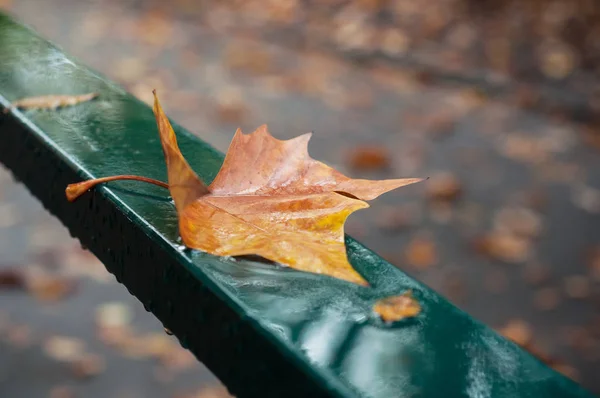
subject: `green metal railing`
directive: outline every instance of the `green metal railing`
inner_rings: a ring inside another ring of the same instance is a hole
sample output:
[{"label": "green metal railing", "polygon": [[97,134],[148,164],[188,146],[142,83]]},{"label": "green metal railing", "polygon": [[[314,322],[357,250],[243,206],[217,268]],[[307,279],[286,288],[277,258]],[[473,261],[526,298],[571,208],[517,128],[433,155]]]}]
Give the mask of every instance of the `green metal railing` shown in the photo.
[{"label": "green metal railing", "polygon": [[[370,289],[326,277],[275,268],[258,262],[217,257],[182,248],[178,235],[176,212],[165,191],[147,184],[120,182],[94,189],[72,204],[65,199],[64,190],[68,183],[107,175],[138,174],[166,181],[166,170],[152,110],[117,86],[69,57],[24,26],[0,14],[0,103],[4,108],[16,99],[38,95],[100,93],[98,100],[55,111],[13,111],[0,115],[0,159],[59,220],[106,265],[107,269],[190,350],[238,397],[590,397],[588,392],[447,302],[444,298],[391,265],[348,236],[346,242],[351,263],[371,284]],[[416,318],[391,325],[382,324],[370,310],[378,298],[401,293],[411,288],[424,309]],[[223,155],[175,125],[179,144],[187,160],[203,179],[210,182],[221,165]]]}]

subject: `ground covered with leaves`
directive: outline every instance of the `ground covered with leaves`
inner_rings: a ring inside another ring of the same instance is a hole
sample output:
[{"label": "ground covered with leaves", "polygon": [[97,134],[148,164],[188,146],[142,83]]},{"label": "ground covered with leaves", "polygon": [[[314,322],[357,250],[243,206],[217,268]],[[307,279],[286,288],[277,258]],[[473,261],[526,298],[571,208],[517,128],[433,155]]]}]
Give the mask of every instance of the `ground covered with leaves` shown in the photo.
[{"label": "ground covered with leaves", "polygon": [[[53,0],[44,2],[0,0],[1,4],[91,66],[124,85],[132,93],[151,105],[153,88],[158,90],[168,115],[224,152],[238,126],[249,132],[266,123],[274,136],[284,140],[314,130],[309,149],[312,156],[353,177],[375,179],[430,176],[430,181],[389,193],[375,201],[371,210],[350,215],[345,230],[402,269],[441,292],[453,302],[596,393],[600,392],[600,310],[600,133],[592,116],[598,104],[594,90],[597,72],[593,42],[566,37],[564,26],[584,26],[569,30],[585,38],[594,32],[593,12],[585,21],[576,12],[584,1],[552,2],[540,15],[533,0],[521,8],[511,3],[490,17],[463,1],[441,1],[435,12],[424,14],[409,1],[334,1],[318,7],[310,1],[279,1],[259,7],[264,2],[205,2],[205,8],[180,0],[167,7],[153,1],[122,4],[116,2]],[[0,307],[0,344],[12,354],[8,361],[0,357],[0,392],[31,388],[31,396],[71,396],[149,397],[193,393],[215,382],[176,345],[127,293],[42,210],[30,211],[33,201],[4,174],[0,192],[0,298],[10,304]],[[507,42],[489,39],[498,31],[507,31]],[[135,341],[144,341],[153,349],[145,352]],[[528,17],[509,24],[516,12]],[[393,18],[410,15],[404,22]]]}]

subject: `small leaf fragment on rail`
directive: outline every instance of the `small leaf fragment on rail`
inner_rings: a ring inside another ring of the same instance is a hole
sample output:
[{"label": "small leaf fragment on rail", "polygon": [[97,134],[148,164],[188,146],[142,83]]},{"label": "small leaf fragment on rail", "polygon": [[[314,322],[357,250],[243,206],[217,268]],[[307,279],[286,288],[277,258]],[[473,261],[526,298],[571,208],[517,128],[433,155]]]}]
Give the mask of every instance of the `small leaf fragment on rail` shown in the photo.
[{"label": "small leaf fragment on rail", "polygon": [[64,107],[77,105],[77,104],[95,99],[100,94],[96,93],[87,93],[89,94],[77,95],[52,95],[29,97],[14,101],[9,108],[5,109],[6,114],[10,108],[27,109],[42,109],[53,110]]},{"label": "small leaf fragment on rail", "polygon": [[400,295],[388,297],[381,299],[374,304],[373,310],[380,315],[381,318],[386,322],[392,322],[399,321],[406,318],[414,317],[421,312],[421,307],[417,300],[412,296],[412,290],[409,290]]}]

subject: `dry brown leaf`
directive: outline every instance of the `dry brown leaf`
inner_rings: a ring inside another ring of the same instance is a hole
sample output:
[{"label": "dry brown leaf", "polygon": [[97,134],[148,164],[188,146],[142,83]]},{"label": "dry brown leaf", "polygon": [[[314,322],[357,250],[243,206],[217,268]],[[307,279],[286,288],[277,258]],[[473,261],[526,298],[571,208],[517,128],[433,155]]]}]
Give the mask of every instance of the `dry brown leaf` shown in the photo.
[{"label": "dry brown leaf", "polygon": [[495,231],[512,234],[523,237],[535,238],[542,232],[543,224],[541,217],[532,210],[522,207],[505,207],[495,213],[493,222]]},{"label": "dry brown leaf", "polygon": [[[89,94],[77,95],[49,95],[45,96],[29,97],[14,101],[11,105],[11,108],[24,109],[46,109],[53,110],[64,107],[76,105],[80,103],[92,100],[98,97],[99,93],[87,93]],[[4,111],[7,112],[8,108]]]},{"label": "dry brown leaf", "polygon": [[590,296],[592,288],[589,280],[586,276],[582,275],[574,275],[565,278],[565,292],[568,297],[576,299],[583,299]]},{"label": "dry brown leaf", "polygon": [[[179,218],[179,229],[183,242],[187,247],[222,256],[237,256],[255,254],[302,271],[326,275],[364,285],[368,284],[352,267],[347,260],[343,228],[347,217],[356,210],[369,207],[365,200],[371,200],[388,191],[423,180],[418,178],[374,181],[349,178],[309,156],[307,146],[311,133],[284,142],[271,136],[264,125],[246,136],[239,129],[235,134],[221,169],[208,188],[198,177],[183,157],[178,147],[174,132],[156,97],[154,109],[168,170],[169,187]],[[98,183],[123,178],[116,176],[69,185],[66,192],[68,200],[73,200]],[[165,186],[163,182],[153,181],[158,185]]]},{"label": "dry brown leaf", "polygon": [[77,378],[81,379],[85,379],[96,376],[100,374],[104,371],[106,366],[104,358],[98,355],[94,354],[84,354],[79,357],[74,359],[70,364],[73,375]]},{"label": "dry brown leaf", "polygon": [[14,268],[7,268],[5,269],[0,269],[0,289],[5,289],[9,288],[12,289],[21,289],[25,288],[25,275],[20,271]]},{"label": "dry brown leaf", "polygon": [[513,234],[496,231],[477,238],[474,243],[474,249],[480,253],[499,260],[510,263],[521,263],[526,261],[530,256],[532,247],[531,242],[527,239],[517,236]]},{"label": "dry brown leaf", "polygon": [[560,295],[558,289],[551,287],[542,288],[535,292],[533,299],[533,304],[537,309],[546,311],[555,309],[559,305],[560,301]]},{"label": "dry brown leaf", "polygon": [[385,147],[375,146],[360,146],[350,151],[347,156],[347,162],[353,169],[362,170],[380,170],[388,168],[391,164],[391,158],[389,152]]},{"label": "dry brown leaf", "polygon": [[37,275],[31,275],[27,280],[27,289],[31,295],[32,295],[37,299],[43,301],[57,301],[65,298],[75,292],[77,286],[75,281],[64,277],[39,274]]},{"label": "dry brown leaf", "polygon": [[409,244],[406,250],[406,261],[411,267],[422,269],[428,268],[438,263],[438,258],[437,249],[434,241],[428,237],[424,236],[416,236]]},{"label": "dry brown leaf", "polygon": [[453,174],[446,172],[442,172],[431,177],[428,184],[428,195],[431,200],[440,201],[447,201],[449,202],[454,201],[459,198],[462,193],[462,185],[459,179]]},{"label": "dry brown leaf", "polygon": [[532,339],[532,333],[531,328],[528,323],[522,320],[518,319],[514,319],[509,321],[507,325],[506,325],[498,331],[505,337],[513,341],[517,344],[524,346],[530,343]]},{"label": "dry brown leaf", "polygon": [[43,345],[43,349],[48,356],[53,359],[59,361],[71,362],[80,358],[83,356],[85,349],[84,341],[78,339],[64,336],[52,336],[45,341]]},{"label": "dry brown leaf", "polygon": [[244,102],[242,92],[234,87],[228,87],[228,88],[218,92],[217,94],[215,110],[216,116],[219,121],[229,123],[238,123],[242,122],[249,112],[249,111]]},{"label": "dry brown leaf", "polygon": [[377,301],[373,307],[373,310],[386,322],[393,322],[402,320],[402,319],[414,317],[421,312],[421,307],[417,300],[413,297],[411,289],[400,295],[384,298]]}]

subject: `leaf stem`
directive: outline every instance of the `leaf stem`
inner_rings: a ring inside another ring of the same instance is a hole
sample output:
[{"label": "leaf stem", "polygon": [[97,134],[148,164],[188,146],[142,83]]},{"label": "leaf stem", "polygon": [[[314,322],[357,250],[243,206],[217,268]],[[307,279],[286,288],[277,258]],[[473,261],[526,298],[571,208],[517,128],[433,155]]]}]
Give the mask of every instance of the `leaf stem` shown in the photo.
[{"label": "leaf stem", "polygon": [[153,184],[167,189],[169,188],[168,184],[161,181],[145,177],[133,175],[116,175],[118,176],[113,176],[98,178],[68,185],[65,192],[68,201],[72,202],[84,193],[98,184],[108,182],[120,180],[134,180]]}]

